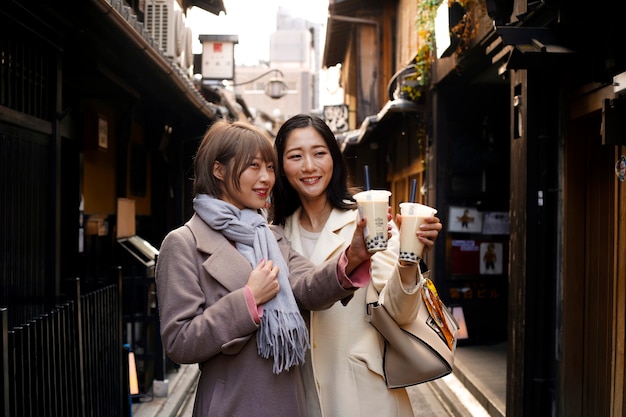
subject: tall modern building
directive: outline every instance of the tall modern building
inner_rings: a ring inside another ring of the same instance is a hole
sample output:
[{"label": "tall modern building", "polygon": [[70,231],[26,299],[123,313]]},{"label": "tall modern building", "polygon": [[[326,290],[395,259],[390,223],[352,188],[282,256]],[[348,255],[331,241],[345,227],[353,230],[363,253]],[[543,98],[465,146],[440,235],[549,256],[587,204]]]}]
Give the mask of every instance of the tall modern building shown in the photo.
[{"label": "tall modern building", "polygon": [[[285,8],[279,8],[276,31],[270,35],[270,61],[256,66],[235,66],[235,91],[247,103],[248,107],[267,114],[279,120],[284,120],[298,113],[309,113],[319,107],[319,75],[323,30],[323,24],[311,22],[301,18],[293,18]],[[273,78],[282,76],[286,89],[286,93],[282,98],[272,99],[266,93],[265,89],[267,82]]]}]

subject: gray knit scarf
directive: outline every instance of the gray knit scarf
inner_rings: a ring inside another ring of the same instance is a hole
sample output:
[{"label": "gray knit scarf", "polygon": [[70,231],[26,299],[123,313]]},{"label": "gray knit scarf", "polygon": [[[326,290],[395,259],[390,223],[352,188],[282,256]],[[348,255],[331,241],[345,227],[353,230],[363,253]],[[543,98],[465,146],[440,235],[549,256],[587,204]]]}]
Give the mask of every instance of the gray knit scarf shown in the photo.
[{"label": "gray knit scarf", "polygon": [[198,194],[194,199],[194,210],[211,228],[222,233],[226,238],[234,242],[238,250],[250,263],[254,269],[262,259],[271,260],[279,267],[278,279],[280,290],[278,295],[263,305],[264,310],[257,335],[258,354],[266,359],[272,356],[274,360],[273,373],[278,374],[294,365],[300,365],[304,363],[306,351],[309,347],[309,337],[306,325],[300,313],[290,286],[288,266],[281,252],[275,237],[269,227],[266,219],[256,211],[251,209],[240,209],[229,203],[205,194]]}]

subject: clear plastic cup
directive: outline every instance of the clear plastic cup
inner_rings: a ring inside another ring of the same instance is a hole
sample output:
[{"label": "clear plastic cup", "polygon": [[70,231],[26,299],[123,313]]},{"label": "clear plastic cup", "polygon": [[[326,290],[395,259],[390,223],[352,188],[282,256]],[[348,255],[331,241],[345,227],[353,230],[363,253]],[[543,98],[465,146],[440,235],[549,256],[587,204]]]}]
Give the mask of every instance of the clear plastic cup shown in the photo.
[{"label": "clear plastic cup", "polygon": [[424,244],[418,238],[416,234],[420,225],[424,223],[426,217],[431,217],[437,213],[437,209],[418,203],[405,202],[400,204],[400,213],[402,217],[400,228],[400,247],[399,260],[408,262],[417,263],[423,254]]},{"label": "clear plastic cup", "polygon": [[392,192],[385,190],[369,190],[358,193],[354,196],[359,208],[359,212],[361,216],[366,218],[367,222],[365,232],[365,241],[369,252],[375,252],[387,249],[388,231],[388,217],[389,198]]}]

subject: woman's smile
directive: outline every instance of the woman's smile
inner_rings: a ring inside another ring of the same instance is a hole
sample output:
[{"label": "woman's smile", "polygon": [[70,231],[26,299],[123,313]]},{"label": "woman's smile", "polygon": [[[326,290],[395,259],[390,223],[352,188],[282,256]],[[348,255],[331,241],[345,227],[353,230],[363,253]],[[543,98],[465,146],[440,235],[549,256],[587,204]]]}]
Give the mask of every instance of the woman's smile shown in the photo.
[{"label": "woman's smile", "polygon": [[307,184],[311,185],[316,184],[319,182],[321,177],[319,176],[315,177],[311,177],[303,178],[302,181]]},{"label": "woman's smile", "polygon": [[285,177],[301,198],[306,199],[326,198],[326,190],[331,180],[333,172],[333,161],[329,150],[322,136],[312,127],[307,127],[293,130],[287,139],[283,158],[283,166]]}]

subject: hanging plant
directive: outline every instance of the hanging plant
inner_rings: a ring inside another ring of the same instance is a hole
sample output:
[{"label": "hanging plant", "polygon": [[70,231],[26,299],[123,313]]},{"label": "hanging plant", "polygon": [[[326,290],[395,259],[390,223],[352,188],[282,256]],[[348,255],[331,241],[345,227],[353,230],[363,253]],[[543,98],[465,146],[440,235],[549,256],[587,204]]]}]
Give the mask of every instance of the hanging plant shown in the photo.
[{"label": "hanging plant", "polygon": [[422,103],[425,96],[424,92],[427,87],[417,75],[417,68],[413,62],[396,73],[392,78],[389,85],[389,99],[402,99],[411,101],[419,104]]},{"label": "hanging plant", "polygon": [[400,96],[405,99],[412,101],[416,103],[423,103],[423,99],[425,96],[425,91],[427,87],[423,85],[421,80],[415,79],[410,79],[411,75],[404,80],[404,81],[400,87]]},{"label": "hanging plant", "polygon": [[436,46],[435,37],[435,20],[438,9],[443,1],[447,1],[448,7],[460,6],[462,15],[457,24],[450,28],[451,35],[457,38],[455,53],[459,56],[469,49],[472,40],[478,33],[480,18],[486,13],[484,2],[479,0],[418,0],[415,24],[418,35],[418,47],[417,54],[407,67],[411,69],[398,80],[398,92],[400,97],[418,103],[423,102],[426,90],[430,83],[430,70],[435,57]]},{"label": "hanging plant", "polygon": [[418,32],[418,50],[416,55],[409,65],[412,71],[403,77],[399,86],[399,90],[402,97],[417,103],[422,103],[425,96],[425,91],[430,83],[430,70],[433,59],[433,52],[435,48],[434,25],[437,9],[443,0],[418,0],[417,12],[415,25]]},{"label": "hanging plant", "polygon": [[486,7],[484,1],[470,0],[451,0],[449,4],[455,2],[459,4],[463,8],[464,12],[463,16],[457,24],[450,29],[452,35],[457,37],[458,43],[455,52],[457,55],[461,55],[469,49],[471,45],[471,41],[477,36],[481,20],[486,14]]},{"label": "hanging plant", "polygon": [[444,0],[418,0],[417,12],[415,25],[418,33],[418,50],[414,62],[416,69],[415,78],[419,81],[420,85],[427,86],[429,83],[430,70],[432,62],[434,58],[435,44],[435,19],[438,7]]},{"label": "hanging plant", "polygon": [[[420,85],[425,86],[429,85],[430,79],[429,80],[431,66],[434,58],[436,48],[435,41],[435,20],[438,8],[444,0],[418,0],[416,19],[415,23],[418,34],[418,49],[417,54],[412,62],[416,68],[415,79],[418,80]],[[474,39],[478,32],[480,19],[485,15],[486,11],[484,1],[476,0],[447,0],[449,8],[455,3],[459,4],[464,10],[464,14],[460,20],[455,26],[451,28],[451,33],[457,37],[458,41],[455,53],[459,56],[469,49],[472,39]]]}]

